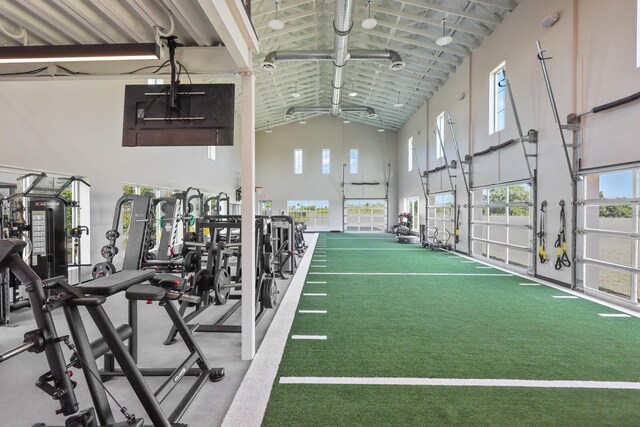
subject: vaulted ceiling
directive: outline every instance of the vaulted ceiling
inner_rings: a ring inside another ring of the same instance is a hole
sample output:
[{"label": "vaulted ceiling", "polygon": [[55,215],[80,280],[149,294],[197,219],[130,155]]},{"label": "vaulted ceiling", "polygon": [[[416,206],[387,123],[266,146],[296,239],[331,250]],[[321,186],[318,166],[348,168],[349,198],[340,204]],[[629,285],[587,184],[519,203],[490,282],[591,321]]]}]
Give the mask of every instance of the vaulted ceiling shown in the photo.
[{"label": "vaulted ceiling", "polygon": [[[368,0],[350,0],[353,4],[353,25],[347,50],[393,50],[400,54],[406,67],[398,71],[389,70],[389,60],[349,60],[343,70],[342,107],[366,106],[375,109],[377,115],[374,119],[363,113],[348,113],[350,120],[393,130],[401,128],[415,111],[444,84],[460,63],[500,24],[507,13],[515,8],[519,0],[371,0],[370,14],[378,23],[373,29],[365,29],[360,25],[368,15]],[[222,44],[215,24],[208,19],[206,9],[216,2],[223,1],[240,4],[240,0],[0,0],[0,46],[20,46],[26,41],[30,45],[145,43],[154,42],[157,27],[165,33],[173,27],[173,32],[185,46],[213,48]],[[260,52],[255,54],[253,59],[256,82],[256,129],[260,130],[289,123],[302,117],[285,118],[285,111],[291,107],[325,107],[331,105],[333,61],[302,61],[280,62],[274,71],[264,71],[261,66],[266,55],[274,51],[306,51],[333,50],[335,33],[333,28],[335,0],[279,0],[278,18],[284,23],[284,28],[275,31],[268,24],[275,16],[276,0],[251,0],[253,25],[260,41]],[[446,33],[454,40],[448,45],[440,47],[435,42],[442,34],[442,19],[446,17]],[[45,67],[32,76],[48,76],[52,70]],[[211,62],[205,54],[200,61],[204,71]],[[0,78],[7,78],[8,67],[0,68]],[[57,74],[66,75],[64,69],[57,69]],[[350,91],[359,94],[351,98]],[[160,73],[168,72],[165,65]],[[305,118],[318,114],[304,114]],[[296,91],[300,97],[291,96]]]},{"label": "vaulted ceiling", "polygon": [[[372,118],[362,113],[349,113],[349,120],[393,130],[399,130],[414,112],[444,84],[460,63],[492,33],[508,12],[516,7],[518,0],[371,0],[370,14],[378,23],[373,29],[365,29],[361,24],[368,16],[368,0],[353,0],[353,25],[349,41],[349,50],[364,49],[384,50],[391,49],[400,54],[407,67],[399,71],[391,71],[385,61],[348,61],[344,71],[344,89],[342,93],[342,106],[367,106],[375,109],[378,117]],[[333,65],[331,61],[295,61],[279,63],[275,71],[264,71],[261,66],[266,55],[271,51],[302,50],[307,51],[332,50],[334,45],[334,0],[279,0],[278,17],[285,25],[281,30],[273,30],[268,22],[275,18],[276,0],[252,1],[252,19],[260,41],[261,53],[254,55],[254,70],[257,77],[256,129],[260,130],[308,117],[319,113],[296,115],[293,119],[285,117],[285,111],[291,107],[320,107],[331,105]],[[446,33],[454,39],[449,45],[440,47],[435,42],[442,34],[442,19],[446,17]],[[350,92],[358,93],[355,97],[348,96]],[[294,91],[300,95],[294,99]]]}]

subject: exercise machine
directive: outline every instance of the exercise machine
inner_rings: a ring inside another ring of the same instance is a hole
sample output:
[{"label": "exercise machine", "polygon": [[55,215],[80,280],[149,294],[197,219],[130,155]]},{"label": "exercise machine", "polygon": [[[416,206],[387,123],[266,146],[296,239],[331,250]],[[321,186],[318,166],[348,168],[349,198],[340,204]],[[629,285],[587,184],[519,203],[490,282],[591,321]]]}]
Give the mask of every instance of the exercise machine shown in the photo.
[{"label": "exercise machine", "polygon": [[[28,289],[37,329],[26,333],[22,344],[0,354],[0,362],[4,362],[24,352],[45,353],[49,371],[38,378],[36,385],[60,403],[59,413],[69,417],[66,421],[67,426],[142,426],[144,421],[128,411],[125,406],[115,401],[127,421],[116,423],[107,397],[107,390],[101,379],[95,359],[109,351],[117,361],[153,426],[169,426],[177,424],[196,394],[207,380],[218,381],[224,376],[224,369],[211,367],[176,310],[172,301],[187,297],[176,285],[174,280],[145,271],[125,271],[100,278],[81,286],[70,286],[64,277],[57,277],[43,281],[22,259],[20,254],[26,245],[24,241],[16,239],[0,240],[0,269],[7,268],[24,283],[29,283]],[[150,390],[134,360],[123,342],[132,332],[130,325],[113,326],[103,307],[107,297],[124,291],[129,300],[151,300],[161,302],[190,349],[191,355],[167,379],[155,393]],[[167,417],[160,405],[180,380],[184,378],[184,372],[196,363],[201,373],[191,387],[183,396],[177,407]],[[80,411],[74,390],[75,386],[68,370],[72,365],[82,368],[94,407]],[[85,307],[102,337],[90,344],[79,309],[80,305]],[[64,312],[71,336],[58,336],[51,312],[61,308]],[[72,359],[67,365],[62,350],[63,344],[73,353]],[[142,283],[151,278],[155,285]]]},{"label": "exercise machine", "polygon": [[396,242],[401,243],[420,243],[420,238],[417,232],[413,231],[412,227],[413,221],[413,214],[404,212],[398,215],[398,224],[394,225],[393,232],[396,236]]}]

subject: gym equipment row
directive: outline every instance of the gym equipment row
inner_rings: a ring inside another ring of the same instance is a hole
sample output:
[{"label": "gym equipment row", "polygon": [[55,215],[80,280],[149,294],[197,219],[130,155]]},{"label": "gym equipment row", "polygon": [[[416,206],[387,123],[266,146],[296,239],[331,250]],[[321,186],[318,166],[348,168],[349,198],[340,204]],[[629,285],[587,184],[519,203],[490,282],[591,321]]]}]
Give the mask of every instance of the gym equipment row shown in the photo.
[{"label": "gym equipment row", "polygon": [[[82,267],[90,267],[90,264],[83,264],[81,260],[81,239],[84,234],[89,235],[89,228],[84,226],[71,227],[67,222],[67,217],[71,215],[71,210],[79,210],[79,204],[63,197],[63,193],[70,191],[72,184],[79,181],[88,187],[87,183],[80,179],[73,177],[63,179],[50,177],[43,173],[38,174],[28,174],[18,177],[16,185],[9,188],[11,194],[0,198],[0,237],[20,239],[25,242],[22,252],[23,259],[41,279],[45,279],[58,276],[67,276],[69,267],[76,267],[80,278]],[[29,300],[24,294],[23,283],[13,274],[5,270],[0,270],[0,325],[10,324],[10,311],[29,307]],[[67,251],[69,239],[72,243],[72,259],[69,259]],[[24,191],[18,192],[18,187]]]},{"label": "gym equipment row", "polygon": [[[45,353],[49,371],[38,378],[36,385],[60,403],[59,413],[69,417],[65,425],[82,426],[111,425],[116,426],[143,426],[144,419],[136,417],[107,390],[97,366],[95,359],[108,353],[116,360],[121,368],[121,374],[127,378],[138,400],[145,410],[154,426],[170,426],[179,421],[198,392],[207,381],[220,381],[224,376],[224,368],[212,368],[174,306],[172,301],[194,301],[184,293],[184,283],[172,276],[142,270],[117,272],[94,280],[85,285],[71,286],[63,276],[43,281],[22,259],[21,253],[27,244],[19,239],[0,239],[0,269],[7,269],[23,283],[29,283],[27,291],[38,328],[25,334],[24,342],[0,355],[0,363],[24,352]],[[143,372],[136,364],[135,322],[115,328],[104,310],[103,305],[107,298],[123,291],[131,304],[139,300],[158,301],[168,314],[190,351],[190,356],[176,368],[165,370],[159,375],[167,375],[167,379],[154,394],[143,378]],[[197,379],[183,395],[176,408],[167,416],[160,405],[193,365],[197,365],[196,371]],[[68,369],[73,366],[83,370],[94,406],[80,411],[74,390],[75,384]],[[102,337],[90,344],[79,310],[80,306],[85,307]],[[51,312],[61,308],[64,312],[71,336],[58,336]],[[107,393],[111,396],[127,421],[115,424]],[[64,344],[72,353],[71,360],[67,363],[61,350]],[[123,341],[129,339],[129,346],[125,347]]]}]

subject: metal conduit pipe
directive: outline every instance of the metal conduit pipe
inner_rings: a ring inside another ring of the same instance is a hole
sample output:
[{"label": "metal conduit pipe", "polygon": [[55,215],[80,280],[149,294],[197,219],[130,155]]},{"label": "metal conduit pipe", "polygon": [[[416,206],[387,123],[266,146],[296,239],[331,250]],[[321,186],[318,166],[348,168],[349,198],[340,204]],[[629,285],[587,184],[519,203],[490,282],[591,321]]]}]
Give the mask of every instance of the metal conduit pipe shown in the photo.
[{"label": "metal conduit pipe", "polygon": [[353,24],[352,16],[353,14],[353,2],[350,0],[337,0],[335,4],[335,11],[333,24],[335,33],[334,44],[334,71],[332,81],[333,92],[332,93],[330,114],[336,118],[340,113],[341,90],[343,86],[343,68],[349,59],[348,50],[349,32],[350,34]]},{"label": "metal conduit pipe", "polygon": [[[273,51],[266,55],[261,66],[263,70],[273,72],[277,67],[276,63],[282,61],[326,61],[334,59],[333,51],[327,50],[318,50],[316,51]],[[389,68],[394,71],[402,69],[406,66],[399,53],[393,50],[354,50],[349,52],[349,60],[391,60]]]},{"label": "metal conduit pipe", "polygon": [[[295,114],[314,113],[330,113],[332,108],[328,106],[326,107],[291,107],[287,110],[285,114],[285,118],[291,119],[295,117]],[[362,112],[366,113],[368,118],[374,118],[378,116],[375,111],[372,107],[364,106],[350,106],[342,108],[342,112]]]}]

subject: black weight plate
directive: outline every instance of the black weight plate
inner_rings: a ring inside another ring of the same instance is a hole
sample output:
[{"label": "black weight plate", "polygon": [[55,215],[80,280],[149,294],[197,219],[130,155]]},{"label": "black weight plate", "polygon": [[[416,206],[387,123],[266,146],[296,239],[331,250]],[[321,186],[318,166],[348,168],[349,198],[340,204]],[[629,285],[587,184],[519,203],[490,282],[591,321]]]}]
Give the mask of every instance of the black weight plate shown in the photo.
[{"label": "black weight plate", "polygon": [[277,300],[278,292],[277,285],[274,279],[266,276],[262,282],[262,287],[261,291],[262,295],[262,303],[265,308],[270,309],[274,308],[277,304]]},{"label": "black weight plate", "polygon": [[105,235],[106,239],[110,241],[115,240],[119,237],[119,232],[116,230],[108,230]]},{"label": "black weight plate", "polygon": [[230,288],[228,286],[231,281],[228,273],[226,269],[221,269],[216,273],[214,281],[214,285],[215,303],[218,305],[224,305],[228,301],[230,292]]},{"label": "black weight plate", "polygon": [[109,275],[115,273],[115,266],[112,264],[107,262],[103,262],[95,265],[92,270],[92,277],[95,279]]}]

